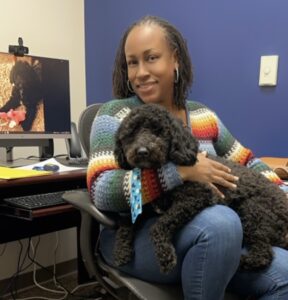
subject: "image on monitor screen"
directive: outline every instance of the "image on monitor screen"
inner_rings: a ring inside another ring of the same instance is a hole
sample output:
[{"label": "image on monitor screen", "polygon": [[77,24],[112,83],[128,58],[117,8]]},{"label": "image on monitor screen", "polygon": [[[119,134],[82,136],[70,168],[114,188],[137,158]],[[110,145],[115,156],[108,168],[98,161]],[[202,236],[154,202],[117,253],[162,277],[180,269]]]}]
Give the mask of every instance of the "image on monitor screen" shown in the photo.
[{"label": "image on monitor screen", "polygon": [[34,146],[39,147],[39,158],[42,159],[48,158],[53,156],[53,140],[56,138],[71,138],[70,98],[69,75],[69,61],[64,59],[41,57],[28,55],[21,57],[8,53],[0,52],[0,161],[0,165],[13,161],[13,147]]},{"label": "image on monitor screen", "polygon": [[0,139],[29,139],[40,139],[69,137],[71,131],[70,108],[69,69],[69,60],[32,56],[28,56],[19,57],[12,54],[0,52]]}]

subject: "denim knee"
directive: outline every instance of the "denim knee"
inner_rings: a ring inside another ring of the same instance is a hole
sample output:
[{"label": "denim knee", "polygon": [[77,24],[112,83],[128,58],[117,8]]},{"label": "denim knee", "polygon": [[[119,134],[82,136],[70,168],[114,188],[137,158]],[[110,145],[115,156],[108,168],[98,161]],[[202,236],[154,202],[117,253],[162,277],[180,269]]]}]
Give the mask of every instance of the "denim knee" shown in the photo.
[{"label": "denim knee", "polygon": [[[220,205],[217,205],[204,212],[205,216],[202,221],[203,230],[206,235],[206,237],[213,248],[217,256],[217,249],[218,251],[218,255],[224,255],[225,252],[227,256],[226,259],[230,259],[235,262],[238,268],[238,263],[240,259],[243,239],[243,233],[241,221],[237,213],[228,207]],[[203,223],[205,221],[205,226]]]},{"label": "denim knee", "polygon": [[203,223],[202,225],[205,229],[207,234],[213,235],[213,236],[227,241],[231,244],[236,243],[236,245],[239,249],[240,252],[243,238],[243,233],[241,221],[237,213],[230,208],[222,205],[217,205],[209,209],[205,212],[206,215],[204,219],[205,225]]},{"label": "denim knee", "polygon": [[208,261],[207,271],[209,270],[213,273],[213,267],[218,270],[222,267],[225,266],[227,273],[232,276],[237,269],[240,261],[243,235],[241,222],[239,217],[233,210],[228,207],[220,205],[215,205],[215,206],[207,208],[201,212],[182,229],[177,233],[174,242],[178,255],[183,259],[189,251],[193,261],[196,256],[198,260]]},{"label": "denim knee", "polygon": [[[207,239],[211,243],[221,243],[223,247],[236,248],[234,249],[240,252],[242,243],[243,236],[243,232],[242,228],[241,221],[237,213],[228,207],[221,205],[215,205],[204,210],[200,213],[192,220],[186,225],[186,229],[193,231],[194,235],[196,231],[199,239],[201,237]],[[184,230],[179,233],[182,235],[188,234]]]},{"label": "denim knee", "polygon": [[225,289],[231,279],[239,266],[243,234],[240,220],[237,214],[227,206],[215,205],[204,210],[200,213],[180,231],[175,242],[178,253],[181,258],[182,288],[186,299],[198,299],[195,295],[201,295],[200,299],[222,299],[224,296]]}]

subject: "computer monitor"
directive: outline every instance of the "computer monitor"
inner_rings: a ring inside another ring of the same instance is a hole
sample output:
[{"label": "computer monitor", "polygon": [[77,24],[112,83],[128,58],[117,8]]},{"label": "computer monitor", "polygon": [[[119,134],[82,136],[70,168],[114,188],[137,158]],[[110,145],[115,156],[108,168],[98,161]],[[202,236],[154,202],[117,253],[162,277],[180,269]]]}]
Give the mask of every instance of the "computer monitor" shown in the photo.
[{"label": "computer monitor", "polygon": [[[49,155],[45,149],[51,149],[51,144],[54,138],[71,138],[70,98],[69,77],[69,60],[26,55],[21,57],[8,53],[0,52],[0,147],[6,148],[7,153],[11,153],[11,149],[16,146],[39,146],[42,152],[42,156]],[[13,159],[10,155],[7,160]]]}]

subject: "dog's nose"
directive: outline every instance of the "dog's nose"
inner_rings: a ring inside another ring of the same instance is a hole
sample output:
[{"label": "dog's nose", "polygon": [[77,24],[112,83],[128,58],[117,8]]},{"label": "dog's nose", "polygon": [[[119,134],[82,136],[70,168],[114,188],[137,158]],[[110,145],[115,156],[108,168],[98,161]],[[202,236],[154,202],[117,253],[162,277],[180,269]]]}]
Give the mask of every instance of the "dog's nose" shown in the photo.
[{"label": "dog's nose", "polygon": [[149,152],[147,148],[145,147],[139,147],[141,148],[137,149],[137,155],[140,157],[147,157],[149,154]]}]

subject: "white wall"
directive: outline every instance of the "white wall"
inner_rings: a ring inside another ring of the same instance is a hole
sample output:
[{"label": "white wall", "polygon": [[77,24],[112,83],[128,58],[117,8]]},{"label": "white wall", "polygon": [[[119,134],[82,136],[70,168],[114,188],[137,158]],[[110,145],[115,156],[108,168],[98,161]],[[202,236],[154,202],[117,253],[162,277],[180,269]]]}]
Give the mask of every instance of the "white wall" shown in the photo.
[{"label": "white wall", "polygon": [[[71,120],[77,122],[80,114],[86,105],[85,68],[84,14],[84,0],[19,0],[0,0],[0,52],[8,52],[8,45],[14,44],[18,45],[18,37],[23,37],[24,45],[29,47],[29,54],[39,56],[68,59],[70,63],[70,84],[71,106]],[[18,242],[8,243],[5,253],[0,257],[0,280],[11,276],[16,270],[16,266],[19,250]],[[63,231],[60,235],[60,250],[57,256],[58,262],[66,261],[76,257],[75,238],[75,229]],[[39,256],[44,265],[51,264],[54,241],[54,234],[42,236]],[[21,148],[14,151],[14,157],[21,157],[31,155],[37,155],[38,149],[32,148]],[[59,154],[66,153],[66,147],[64,141],[56,141],[55,148],[55,154]],[[0,253],[3,246],[4,245],[0,245]]]}]

